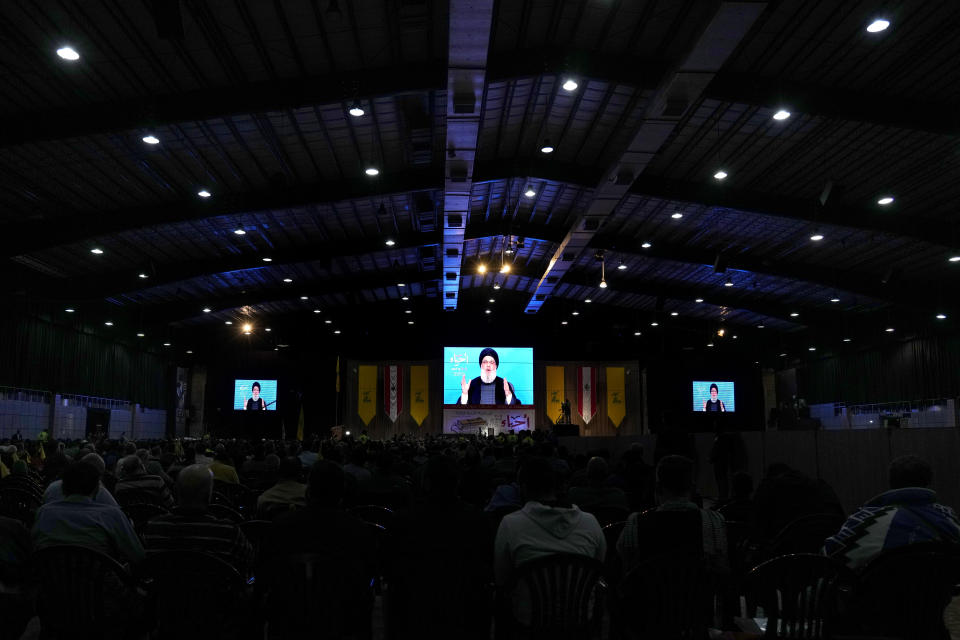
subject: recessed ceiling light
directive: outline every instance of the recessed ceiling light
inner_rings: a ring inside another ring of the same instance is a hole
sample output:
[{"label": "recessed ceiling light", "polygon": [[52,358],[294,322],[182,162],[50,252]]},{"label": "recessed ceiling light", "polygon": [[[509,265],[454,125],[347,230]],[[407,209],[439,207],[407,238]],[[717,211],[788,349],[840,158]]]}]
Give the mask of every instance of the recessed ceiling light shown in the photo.
[{"label": "recessed ceiling light", "polygon": [[707,347],[712,347],[710,348],[714,347],[714,343],[711,342],[706,344]]},{"label": "recessed ceiling light", "polygon": [[313,313],[317,314],[321,313],[321,310],[319,309],[315,309],[314,308]]},{"label": "recessed ceiling light", "polygon": [[264,329],[266,332],[271,332],[272,330],[271,328],[268,327]]},{"label": "recessed ceiling light", "polygon": [[526,197],[531,198],[535,196],[536,192],[532,187],[528,187],[524,194]]},{"label": "recessed ceiling light", "polygon": [[334,334],[341,334],[341,330],[338,329],[333,331]]},{"label": "recessed ceiling light", "polygon": [[940,313],[936,315],[936,319],[943,320],[947,318],[946,314]]},{"label": "recessed ceiling light", "polygon": [[567,78],[561,87],[566,91],[571,92],[576,90],[579,86],[577,82],[571,78]]},{"label": "recessed ceiling light", "polygon": [[285,283],[292,283],[293,280],[290,278],[284,278],[283,281]]},{"label": "recessed ceiling light", "polygon": [[165,347],[168,347],[172,345],[170,344],[172,343],[167,342],[163,343],[164,348]]},{"label": "recessed ceiling light", "polygon": [[592,299],[588,298],[584,300],[584,303],[588,304],[592,303]]},{"label": "recessed ceiling light", "polygon": [[308,296],[301,296],[300,299],[303,300],[308,300]]},{"label": "recessed ceiling light", "polygon": [[799,313],[797,312],[792,312],[788,315],[790,315],[790,317],[798,317],[799,315]]},{"label": "recessed ceiling light", "polygon": [[510,273],[511,269],[511,265],[509,264],[503,264],[500,269],[500,273],[506,274]]},{"label": "recessed ceiling light", "polygon": [[486,265],[484,264],[480,264],[477,268],[477,273],[482,274],[486,273],[487,269]]},{"label": "recessed ceiling light", "polygon": [[551,145],[549,141],[545,141],[543,145],[541,147],[541,153],[546,154],[552,153],[554,151],[554,147]]},{"label": "recessed ceiling light", "polygon": [[389,239],[389,238],[385,240],[385,245],[389,247],[395,246],[396,242],[392,239]]},{"label": "recessed ceiling light", "polygon": [[229,321],[225,321],[225,325],[232,325],[233,323],[234,322],[227,320]]},{"label": "recessed ceiling light", "polygon": [[759,329],[764,329],[765,327],[765,325],[763,324],[759,324],[755,326]]},{"label": "recessed ceiling light", "polygon": [[725,287],[732,287],[735,285],[734,284],[731,278],[728,277],[724,284]]},{"label": "recessed ceiling light", "polygon": [[201,310],[205,313],[209,313],[211,312],[211,308],[207,307],[206,307]]},{"label": "recessed ceiling light", "polygon": [[679,314],[678,312],[674,311],[669,314],[673,317],[677,317]]},{"label": "recessed ceiling light", "polygon": [[573,311],[570,315],[577,316],[579,315],[579,311]]},{"label": "recessed ceiling light", "polygon": [[890,21],[883,19],[874,19],[866,28],[867,31],[871,33],[876,33],[881,32],[885,30],[890,26]]},{"label": "recessed ceiling light", "polygon": [[717,180],[720,181],[725,179],[728,175],[725,171],[721,169],[716,172],[713,177]]},{"label": "recessed ceiling light", "polygon": [[55,50],[58,56],[65,60],[72,61],[77,61],[80,57],[79,53],[71,47],[65,46]]},{"label": "recessed ceiling light", "polygon": [[143,333],[136,333],[137,337],[141,337],[139,338],[145,337],[145,334]]},{"label": "recessed ceiling light", "polygon": [[66,307],[65,312],[70,313],[74,313],[75,311],[75,309],[73,308],[67,308]]},{"label": "recessed ceiling light", "polygon": [[410,320],[408,321],[407,322],[408,325],[413,325],[414,323],[414,321],[412,320]]},{"label": "recessed ceiling light", "polygon": [[831,303],[839,303],[840,301],[841,300],[837,297],[832,297],[830,300]]},{"label": "recessed ceiling light", "polygon": [[273,259],[269,257],[266,257],[262,258],[262,261],[266,263],[269,263],[273,261]]},{"label": "recessed ceiling light", "polygon": [[885,329],[885,332],[890,333],[894,332],[896,330],[892,327],[889,327]]},{"label": "recessed ceiling light", "polygon": [[679,212],[674,212],[671,216],[672,219],[676,219],[677,220],[683,218],[683,213]]},{"label": "recessed ceiling light", "polygon": [[599,287],[603,289],[607,288],[608,285],[607,284],[605,280],[606,279],[602,279],[600,283],[599,282]]},{"label": "recessed ceiling light", "polygon": [[816,351],[816,347],[812,346],[808,348],[808,351]]},{"label": "recessed ceiling light", "polygon": [[788,355],[785,353],[779,353],[780,357],[785,357]]},{"label": "recessed ceiling light", "polygon": [[641,248],[646,249],[648,249],[652,247],[652,244],[649,242],[645,242],[641,244]]},{"label": "recessed ceiling light", "polygon": [[704,299],[702,298],[696,298],[695,301],[697,303],[703,303],[704,301]]},{"label": "recessed ceiling light", "polygon": [[365,113],[364,109],[360,105],[359,101],[355,101],[348,111],[349,114],[354,117],[362,117]]},{"label": "recessed ceiling light", "polygon": [[734,339],[738,339],[738,335],[735,334],[731,337]]},{"label": "recessed ceiling light", "polygon": [[659,323],[655,321],[654,321],[650,323],[651,328],[652,327],[656,327],[659,326]]},{"label": "recessed ceiling light", "polygon": [[191,350],[186,350],[186,354],[193,354],[193,351]]},{"label": "recessed ceiling light", "polygon": [[891,196],[886,196],[878,199],[877,202],[880,205],[885,206],[893,203],[895,199]]},{"label": "recessed ceiling light", "polygon": [[561,325],[567,325],[568,323],[568,321],[564,320],[562,322],[561,320]]},{"label": "recessed ceiling light", "polygon": [[203,189],[199,191],[198,190],[197,195],[202,198],[207,198],[211,197],[212,193],[205,189]]},{"label": "recessed ceiling light", "polygon": [[397,286],[399,288],[404,288],[406,286],[405,283],[398,283]]},{"label": "recessed ceiling light", "polygon": [[491,314],[491,310],[489,309],[485,309],[485,314]]},{"label": "recessed ceiling light", "polygon": [[788,110],[780,109],[772,116],[774,120],[780,121],[788,119],[792,115]]},{"label": "recessed ceiling light", "polygon": [[635,336],[639,336],[643,334],[639,331],[635,331],[633,335]]},{"label": "recessed ceiling light", "polygon": [[143,137],[142,136],[142,141],[147,144],[154,145],[159,144],[160,140],[156,137],[152,135],[148,135]]},{"label": "recessed ceiling light", "polygon": [[245,229],[239,228],[233,231],[237,235],[245,235],[246,233]]},{"label": "recessed ceiling light", "polygon": [[494,291],[495,290],[499,290],[501,287],[500,283],[499,282],[495,282],[493,286]]},{"label": "recessed ceiling light", "polygon": [[843,342],[848,343],[852,341],[850,338],[845,338],[844,337]]},{"label": "recessed ceiling light", "polygon": [[960,255],[956,255],[949,258],[948,260],[953,263],[960,262]]},{"label": "recessed ceiling light", "polygon": [[810,236],[810,240],[816,242],[822,241],[824,239],[824,235],[820,232],[816,232]]},{"label": "recessed ceiling light", "polygon": [[96,255],[101,255],[105,252],[102,249],[98,248],[93,248],[89,251],[92,253]]},{"label": "recessed ceiling light", "polygon": [[104,322],[105,326],[113,326],[113,322],[109,321]]},{"label": "recessed ceiling light", "polygon": [[617,268],[622,271],[627,269],[628,268],[627,265],[621,262],[618,266]]},{"label": "recessed ceiling light", "polygon": [[327,319],[323,322],[326,324],[332,324],[332,320],[331,319]]},{"label": "recessed ceiling light", "polygon": [[376,176],[380,174],[379,169],[378,169],[374,167],[369,167],[365,169],[365,171],[366,175],[371,176]]},{"label": "recessed ceiling light", "polygon": [[141,279],[145,279],[149,278],[149,275],[147,273],[143,272],[142,272],[138,274],[138,277]]},{"label": "recessed ceiling light", "polygon": [[495,303],[495,299],[493,298],[491,298],[487,301],[492,304],[493,303]]},{"label": "recessed ceiling light", "polygon": [[412,310],[410,309],[406,309],[405,312],[407,314],[411,314],[412,312]]}]

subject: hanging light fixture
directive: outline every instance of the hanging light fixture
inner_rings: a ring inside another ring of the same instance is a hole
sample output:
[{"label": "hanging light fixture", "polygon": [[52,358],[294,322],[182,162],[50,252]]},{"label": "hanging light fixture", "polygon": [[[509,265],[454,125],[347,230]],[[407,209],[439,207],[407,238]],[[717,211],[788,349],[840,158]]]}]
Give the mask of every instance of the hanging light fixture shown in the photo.
[{"label": "hanging light fixture", "polygon": [[601,254],[601,275],[602,273],[600,284],[599,282],[599,287],[603,289],[607,288],[607,284],[605,280],[605,260]]}]

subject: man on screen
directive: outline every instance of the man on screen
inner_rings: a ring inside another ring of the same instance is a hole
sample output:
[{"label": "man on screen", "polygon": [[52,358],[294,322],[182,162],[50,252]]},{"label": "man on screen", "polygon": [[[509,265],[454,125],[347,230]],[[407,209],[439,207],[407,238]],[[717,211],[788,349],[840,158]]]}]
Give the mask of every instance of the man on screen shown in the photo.
[{"label": "man on screen", "polygon": [[709,390],[710,390],[710,398],[704,402],[703,411],[710,412],[725,412],[725,406],[723,402],[718,399],[718,387],[715,383],[711,383]]},{"label": "man on screen", "polygon": [[261,387],[259,382],[254,382],[252,386],[252,397],[247,400],[245,410],[266,410],[266,403],[260,396]]},{"label": "man on screen", "polygon": [[499,365],[499,356],[493,348],[485,348],[480,352],[479,359],[481,375],[468,382],[462,375],[461,386],[462,392],[458,404],[467,405],[504,405],[521,404],[514,394],[513,386],[506,380],[497,376],[497,369]]}]

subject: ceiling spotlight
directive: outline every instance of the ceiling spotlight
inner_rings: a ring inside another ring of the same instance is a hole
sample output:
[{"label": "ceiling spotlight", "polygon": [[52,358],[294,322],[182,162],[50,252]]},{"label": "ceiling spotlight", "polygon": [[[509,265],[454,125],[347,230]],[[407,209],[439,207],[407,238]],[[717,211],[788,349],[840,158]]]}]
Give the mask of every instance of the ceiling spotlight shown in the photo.
[{"label": "ceiling spotlight", "polygon": [[405,312],[405,314],[411,314],[412,312],[412,310],[411,309],[407,309],[403,312]]},{"label": "ceiling spotlight", "polygon": [[704,299],[702,298],[696,298],[695,301],[697,303],[703,303],[704,301]]},{"label": "ceiling spotlight", "polygon": [[205,189],[203,189],[199,191],[198,190],[197,195],[202,198],[207,198],[211,197],[212,193]]},{"label": "ceiling spotlight", "polygon": [[835,296],[830,299],[831,304],[832,303],[838,303],[840,302],[840,298]]},{"label": "ceiling spotlight", "polygon": [[149,278],[149,275],[147,273],[143,272],[142,272],[138,274],[138,277],[141,279],[145,279]]},{"label": "ceiling spotlight", "polygon": [[231,325],[234,323],[231,321],[227,320],[226,322],[225,320],[225,325]]},{"label": "ceiling spotlight", "polygon": [[506,263],[501,266],[500,273],[505,274],[506,274],[510,273],[511,269],[511,265]]},{"label": "ceiling spotlight", "polygon": [[782,357],[786,357],[787,355],[787,353],[783,352],[785,353],[780,353],[779,356]]},{"label": "ceiling spotlight", "polygon": [[313,313],[317,314],[321,313],[321,310],[319,309],[315,309],[314,308]]},{"label": "ceiling spotlight", "polygon": [[332,320],[331,319],[327,319],[323,322],[326,324],[332,324]]},{"label": "ceiling spotlight", "polygon": [[562,322],[561,320],[561,325],[568,325],[568,321],[564,320]]},{"label": "ceiling spotlight", "polygon": [[409,296],[404,295],[404,296],[401,297],[402,302],[403,301],[407,301],[409,300]]},{"label": "ceiling spotlight", "polygon": [[365,171],[366,175],[371,176],[375,176],[379,175],[379,169],[378,169],[374,167],[369,167],[365,169]]},{"label": "ceiling spotlight", "polygon": [[271,328],[268,327],[264,329],[266,332],[271,332],[272,330]]},{"label": "ceiling spotlight", "polygon": [[866,30],[871,33],[876,33],[881,32],[887,29],[890,25],[890,21],[883,19],[876,19],[867,26]]},{"label": "ceiling spotlight", "polygon": [[607,288],[607,284],[605,280],[606,279],[602,279],[600,283],[599,282],[599,287],[603,289]]},{"label": "ceiling spotlight", "polygon": [[891,327],[889,327],[885,329],[885,332],[889,333],[893,333],[895,330],[895,328]]},{"label": "ceiling spotlight", "polygon": [[160,140],[156,137],[152,135],[148,135],[143,137],[142,136],[142,141],[147,144],[154,145],[159,144]]},{"label": "ceiling spotlight", "polygon": [[938,313],[935,317],[939,320],[944,320],[948,317],[946,315],[942,313]]},{"label": "ceiling spotlight", "polygon": [[627,269],[627,265],[622,262],[622,259],[619,263],[617,268],[622,271]]},{"label": "ceiling spotlight", "polygon": [[763,324],[760,324],[756,325],[756,328],[760,329],[764,329],[765,327],[765,325]]},{"label": "ceiling spotlight", "polygon": [[636,336],[640,336],[642,335],[641,331],[637,330],[639,331],[635,331],[633,335]]},{"label": "ceiling spotlight", "polygon": [[849,338],[845,338],[844,337],[843,342],[847,343],[851,342],[851,339]]},{"label": "ceiling spotlight", "polygon": [[164,348],[165,347],[168,347],[172,345],[170,344],[172,343],[167,342],[163,343]]},{"label": "ceiling spotlight", "polygon": [[206,307],[201,310],[205,313],[209,313],[211,312],[211,308],[207,307]]},{"label": "ceiling spotlight", "polygon": [[73,308],[66,308],[65,311],[67,313],[74,313],[75,311],[75,309]]},{"label": "ceiling spotlight", "polygon": [[816,347],[812,346],[808,348],[808,351],[812,351],[810,352],[816,351]]},{"label": "ceiling spotlight", "polygon": [[728,277],[724,283],[724,286],[727,287],[732,287],[735,285],[734,284],[731,278]]},{"label": "ceiling spotlight", "polygon": [[678,220],[682,218],[683,218],[683,213],[678,211],[679,212],[674,212],[671,216],[672,219]]},{"label": "ceiling spotlight", "polygon": [[246,233],[246,231],[244,229],[240,228],[236,229],[235,228],[234,233],[237,235],[245,235]]},{"label": "ceiling spotlight", "polygon": [[592,299],[588,298],[584,300],[584,303],[588,304],[592,303]]},{"label": "ceiling spotlight", "polygon": [[80,57],[79,53],[71,47],[65,46],[55,50],[58,56],[65,60],[72,61],[77,61]]},{"label": "ceiling spotlight", "polygon": [[710,342],[705,346],[712,348],[713,346],[714,348],[714,343]]},{"label": "ceiling spotlight", "polygon": [[89,251],[94,254],[96,255],[100,255],[104,253],[103,249],[97,248],[93,248]]},{"label": "ceiling spotlight", "polygon": [[186,350],[185,354],[193,354],[193,351],[191,350]]},{"label": "ceiling spotlight", "polygon": [[141,332],[142,333],[137,333],[136,336],[141,338],[145,337],[145,334]]},{"label": "ceiling spotlight", "polygon": [[351,116],[355,117],[359,117],[364,116],[365,112],[358,100],[353,102],[352,106],[349,108],[348,112]]},{"label": "ceiling spotlight", "polygon": [[645,242],[641,244],[641,248],[646,249],[648,249],[652,247],[652,244],[649,242]]},{"label": "ceiling spotlight", "polygon": [[820,232],[816,231],[810,236],[810,240],[816,242],[822,241],[824,239],[824,235]]},{"label": "ceiling spotlight", "polygon": [[541,146],[541,153],[546,154],[553,153],[554,149],[548,137]]},{"label": "ceiling spotlight", "polygon": [[283,281],[285,283],[292,283],[293,280],[290,278],[284,278]]},{"label": "ceiling spotlight", "polygon": [[788,315],[790,315],[790,317],[798,317],[799,315],[799,313],[797,312],[792,312]]},{"label": "ceiling spotlight", "polygon": [[960,262],[960,255],[956,255],[949,258],[948,261],[953,263]]},{"label": "ceiling spotlight", "polygon": [[113,326],[113,322],[111,321],[107,321],[103,324],[105,324],[105,326]]},{"label": "ceiling spotlight", "polygon": [[495,298],[491,298],[487,301],[491,304],[495,303]]},{"label": "ceiling spotlight", "polygon": [[721,328],[717,330],[717,336],[720,337],[724,337],[725,335],[725,329],[723,328]]},{"label": "ceiling spotlight", "polygon": [[243,326],[243,331],[246,332],[251,332],[252,330],[252,325],[249,323],[245,323]]},{"label": "ceiling spotlight", "polygon": [[536,191],[530,186],[528,186],[524,194],[526,197],[531,198],[535,196],[536,195]]},{"label": "ceiling spotlight", "polygon": [[485,309],[485,314],[491,314],[491,310],[489,309]]},{"label": "ceiling spotlight", "polygon": [[399,288],[404,288],[406,286],[405,283],[401,283],[403,282],[397,284],[398,289]]},{"label": "ceiling spotlight", "polygon": [[781,121],[788,119],[792,115],[788,110],[780,109],[772,116],[774,120]]},{"label": "ceiling spotlight", "polygon": [[304,300],[308,300],[308,296],[301,296],[300,299],[306,301]]},{"label": "ceiling spotlight", "polygon": [[677,317],[679,314],[678,312],[674,311],[669,314],[673,317]]},{"label": "ceiling spotlight", "polygon": [[268,263],[272,262],[272,258],[268,257],[261,258],[263,262]]},{"label": "ceiling spotlight", "polygon": [[654,321],[650,323],[651,328],[652,327],[656,327],[660,325],[659,324],[657,321]]},{"label": "ceiling spotlight", "polygon": [[481,274],[485,274],[487,270],[487,268],[485,264],[479,264],[477,268],[477,273]]},{"label": "ceiling spotlight", "polygon": [[493,286],[494,291],[495,290],[499,290],[501,287],[500,283],[499,282],[495,282]]},{"label": "ceiling spotlight", "polygon": [[392,239],[389,238],[385,240],[385,245],[389,247],[395,246],[396,242]]},{"label": "ceiling spotlight", "polygon": [[577,82],[571,78],[567,78],[561,87],[566,91],[571,92],[576,90],[579,86]]},{"label": "ceiling spotlight", "polygon": [[338,335],[341,334],[341,330],[337,329],[338,330],[334,330],[333,333]]},{"label": "ceiling spotlight", "polygon": [[716,180],[721,181],[728,177],[728,175],[725,171],[721,169],[716,172],[713,176]]},{"label": "ceiling spotlight", "polygon": [[893,203],[895,199],[891,196],[885,196],[877,199],[877,204],[884,206],[889,205]]},{"label": "ceiling spotlight", "polygon": [[579,314],[579,311],[576,311],[576,310],[572,312],[571,315],[576,316],[580,315]]}]

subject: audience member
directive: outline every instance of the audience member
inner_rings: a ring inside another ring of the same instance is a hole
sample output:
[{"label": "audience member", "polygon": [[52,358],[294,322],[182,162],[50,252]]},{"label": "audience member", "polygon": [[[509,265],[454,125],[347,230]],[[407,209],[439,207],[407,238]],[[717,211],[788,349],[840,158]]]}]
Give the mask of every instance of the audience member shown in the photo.
[{"label": "audience member", "polygon": [[173,497],[164,480],[159,476],[147,474],[141,458],[137,455],[127,455],[118,462],[118,480],[114,489],[114,494],[118,503],[124,505],[143,503],[156,505],[168,509],[172,507],[174,503]]},{"label": "audience member", "polygon": [[619,488],[608,485],[609,469],[607,462],[603,457],[595,456],[589,460],[587,468],[587,486],[575,487],[568,490],[567,496],[569,500],[580,508],[586,510],[596,507],[619,506],[627,508],[627,500],[625,492]]},{"label": "audience member", "polygon": [[924,542],[939,542],[960,543],[960,522],[951,508],[936,502],[938,495],[929,487],[934,479],[932,469],[926,461],[914,454],[895,458],[889,465],[889,490],[873,498],[847,519],[839,532],[826,540],[824,552],[839,559],[853,569],[861,567],[878,554],[902,546]]},{"label": "audience member", "polygon": [[[100,480],[94,497],[94,501],[101,504],[117,507],[118,503],[102,482],[102,478],[106,470],[104,461],[97,453],[88,453],[79,461],[82,463],[92,465],[97,471]],[[43,500],[44,504],[58,501],[63,499],[64,495],[62,487],[62,480],[55,480],[46,489],[43,496]]]},{"label": "audience member", "polygon": [[356,479],[356,483],[359,490],[364,491],[368,489],[372,483],[372,474],[366,467],[366,452],[362,447],[356,446],[350,451],[349,458],[349,462],[343,466],[343,471]]},{"label": "audience member", "polygon": [[773,464],[768,467],[766,476],[760,483],[754,493],[756,520],[756,530],[755,537],[760,541],[770,541],[790,523],[803,516],[816,514],[831,513],[843,516],[843,510],[835,493],[826,483],[812,479],[802,473],[783,464]]},{"label": "audience member", "polygon": [[216,480],[232,484],[240,484],[240,480],[236,470],[233,465],[233,461],[221,443],[216,450],[214,460],[208,465]]},{"label": "audience member", "polygon": [[281,461],[279,469],[279,479],[276,484],[262,493],[257,499],[258,516],[270,518],[279,512],[289,510],[295,507],[303,507],[306,503],[305,493],[306,485],[301,480],[303,468],[300,458],[294,457],[288,457]]}]

